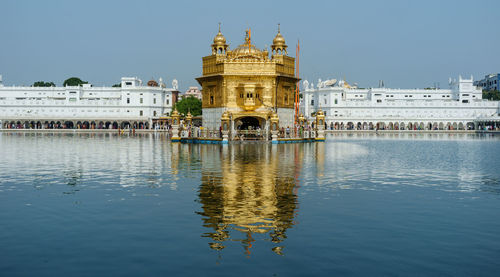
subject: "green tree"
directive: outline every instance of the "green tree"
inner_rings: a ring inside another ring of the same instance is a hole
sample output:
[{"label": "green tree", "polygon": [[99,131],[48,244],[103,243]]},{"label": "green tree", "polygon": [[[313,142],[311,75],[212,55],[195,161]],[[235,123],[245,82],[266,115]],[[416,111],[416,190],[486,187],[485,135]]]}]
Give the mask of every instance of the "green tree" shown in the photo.
[{"label": "green tree", "polygon": [[121,83],[117,84],[112,85],[112,87],[121,87]]},{"label": "green tree", "polygon": [[67,79],[63,82],[63,86],[79,86],[83,84],[88,84],[88,82],[84,81],[77,77],[72,77]]},{"label": "green tree", "polygon": [[175,106],[179,113],[186,115],[189,110],[193,116],[197,116],[202,114],[202,104],[201,100],[197,99],[196,97],[190,96],[191,97],[184,98],[176,103]]},{"label": "green tree", "polygon": [[489,91],[485,90],[483,90],[483,99],[494,100],[500,100],[500,91],[496,90]]},{"label": "green tree", "polygon": [[38,82],[34,82],[33,87],[55,87],[55,84],[52,82],[36,81]]}]

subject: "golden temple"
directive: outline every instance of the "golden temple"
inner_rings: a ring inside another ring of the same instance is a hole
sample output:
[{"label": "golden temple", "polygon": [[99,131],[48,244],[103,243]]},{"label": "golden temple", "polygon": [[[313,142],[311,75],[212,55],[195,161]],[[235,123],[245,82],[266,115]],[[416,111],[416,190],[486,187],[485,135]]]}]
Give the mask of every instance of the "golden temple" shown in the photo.
[{"label": "golden temple", "polygon": [[[279,122],[279,128],[293,127],[294,121],[294,101],[296,84],[299,80],[295,75],[295,58],[288,56],[287,46],[278,26],[278,31],[271,46],[271,53],[266,49],[260,50],[252,42],[250,28],[246,32],[244,42],[233,50],[230,49],[223,34],[221,32],[219,23],[219,31],[215,37],[211,46],[211,55],[203,57],[203,76],[196,79],[202,88],[203,127],[213,130],[225,129],[232,139],[239,130],[269,130],[272,117]],[[223,124],[224,120],[227,120],[227,124]]]}]

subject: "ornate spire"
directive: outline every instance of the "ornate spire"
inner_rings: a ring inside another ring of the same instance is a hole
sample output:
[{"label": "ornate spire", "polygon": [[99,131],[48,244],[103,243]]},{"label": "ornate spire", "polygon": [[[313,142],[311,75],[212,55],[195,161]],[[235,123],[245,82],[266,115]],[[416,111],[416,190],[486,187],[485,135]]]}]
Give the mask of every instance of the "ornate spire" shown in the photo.
[{"label": "ornate spire", "polygon": [[287,54],[287,45],[286,45],[284,37],[281,35],[280,30],[280,25],[278,22],[278,32],[274,39],[273,38],[273,43],[271,46],[274,55],[275,54]]},{"label": "ornate spire", "polygon": [[226,52],[228,45],[226,44],[226,40],[222,33],[221,32],[221,24],[220,21],[218,27],[218,31],[217,35],[214,38],[212,46],[212,54],[216,54],[218,53],[222,54]]}]

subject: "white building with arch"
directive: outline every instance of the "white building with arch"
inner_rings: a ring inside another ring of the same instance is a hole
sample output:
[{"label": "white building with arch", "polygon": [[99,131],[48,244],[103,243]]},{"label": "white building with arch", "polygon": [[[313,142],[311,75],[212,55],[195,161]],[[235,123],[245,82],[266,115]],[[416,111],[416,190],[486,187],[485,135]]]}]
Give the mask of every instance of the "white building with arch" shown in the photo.
[{"label": "white building with arch", "polygon": [[121,77],[121,87],[94,87],[88,83],[81,86],[51,87],[4,86],[0,76],[0,128],[46,129],[59,128],[105,129],[128,128],[142,128],[147,129],[152,127],[152,120],[172,111],[173,104],[177,101],[178,91],[173,88],[166,88],[160,77],[159,84],[151,79],[146,87],[138,77]]},{"label": "white building with arch", "polygon": [[482,100],[482,90],[473,85],[473,78],[467,79],[459,77],[458,81],[450,81],[450,89],[392,89],[383,87],[379,88],[360,89],[351,87],[343,81],[330,80],[323,82],[319,81],[316,87],[310,86],[307,80],[303,82],[302,97],[300,105],[300,112],[310,119],[317,110],[321,109],[325,112],[327,129],[337,130],[468,130],[482,128],[487,125],[494,128],[500,128],[500,108],[499,101]]}]

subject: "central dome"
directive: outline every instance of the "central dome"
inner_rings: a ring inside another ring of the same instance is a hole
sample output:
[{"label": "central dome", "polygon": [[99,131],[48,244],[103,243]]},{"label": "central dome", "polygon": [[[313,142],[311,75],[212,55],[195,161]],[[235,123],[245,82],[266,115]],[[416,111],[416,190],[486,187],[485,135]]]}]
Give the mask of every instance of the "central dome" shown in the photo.
[{"label": "central dome", "polygon": [[235,49],[233,51],[234,54],[239,56],[242,55],[248,55],[261,54],[262,52],[262,51],[256,48],[255,45],[249,44],[242,44]]}]

